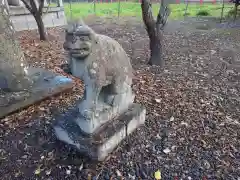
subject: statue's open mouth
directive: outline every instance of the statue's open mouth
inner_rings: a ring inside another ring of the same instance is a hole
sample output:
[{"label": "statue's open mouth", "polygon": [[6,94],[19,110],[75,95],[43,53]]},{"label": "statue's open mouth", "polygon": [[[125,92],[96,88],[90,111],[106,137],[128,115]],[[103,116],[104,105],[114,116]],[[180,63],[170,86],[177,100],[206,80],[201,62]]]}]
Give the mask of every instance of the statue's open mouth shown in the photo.
[{"label": "statue's open mouth", "polygon": [[89,55],[89,50],[90,52],[89,48],[80,48],[82,49],[78,49],[70,50],[70,54],[73,56],[80,57]]}]

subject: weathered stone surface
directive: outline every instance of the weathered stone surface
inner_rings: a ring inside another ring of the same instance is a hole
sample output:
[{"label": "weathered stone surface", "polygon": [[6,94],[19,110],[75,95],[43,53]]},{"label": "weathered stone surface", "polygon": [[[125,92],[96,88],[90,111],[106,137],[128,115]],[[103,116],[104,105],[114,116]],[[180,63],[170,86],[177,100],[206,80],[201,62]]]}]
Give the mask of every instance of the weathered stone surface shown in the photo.
[{"label": "weathered stone surface", "polygon": [[[75,123],[75,119],[80,115],[76,113],[74,117],[68,115],[64,115],[58,118],[58,121],[54,124],[54,128],[57,138],[62,141],[68,144],[77,149],[80,153],[85,154],[94,160],[102,161],[115,149],[118,144],[135,130],[139,127],[144,124],[146,111],[144,107],[138,104],[134,104],[118,117],[106,123],[101,127],[96,130],[95,133],[90,136],[82,132],[79,126]],[[69,114],[74,114],[73,112]]]},{"label": "weathered stone surface", "polygon": [[[84,100],[80,103],[78,107],[80,112],[79,116],[75,121],[84,132],[90,134],[94,133],[95,130],[103,124],[113,119],[117,116],[122,113],[133,103],[135,95],[131,92],[126,93],[117,95],[114,96],[115,105],[110,105],[110,103],[105,103],[103,99],[101,99],[105,97],[101,96],[98,98],[100,99],[98,103],[93,113],[91,110],[84,112],[84,107],[86,102],[88,101]],[[83,113],[92,113],[90,118],[87,118],[81,114],[85,114]],[[102,104],[99,103],[101,102]]]},{"label": "weathered stone surface", "polygon": [[63,76],[60,76],[46,70],[45,70],[38,68],[29,68],[29,74],[34,83],[33,84],[31,88],[25,91],[12,92],[10,91],[8,92],[0,91],[0,118],[1,118],[11,113],[21,109],[25,108],[30,105],[40,101],[44,99],[57,94],[64,91],[69,90],[71,89],[73,85],[72,80]]},{"label": "weathered stone surface", "polygon": [[85,84],[85,89],[84,100],[80,103],[79,108],[80,113],[82,116],[77,122],[85,133],[92,133],[99,126],[104,123],[93,119],[99,119],[98,117],[104,116],[104,120],[108,121],[109,120],[126,109],[133,103],[134,98],[131,87],[132,81],[132,67],[129,59],[126,53],[119,43],[113,39],[109,37],[95,33],[91,28],[85,25],[76,23],[77,24],[70,24],[66,31],[66,39],[64,45],[65,50],[69,51],[69,67],[71,74],[83,80]]}]

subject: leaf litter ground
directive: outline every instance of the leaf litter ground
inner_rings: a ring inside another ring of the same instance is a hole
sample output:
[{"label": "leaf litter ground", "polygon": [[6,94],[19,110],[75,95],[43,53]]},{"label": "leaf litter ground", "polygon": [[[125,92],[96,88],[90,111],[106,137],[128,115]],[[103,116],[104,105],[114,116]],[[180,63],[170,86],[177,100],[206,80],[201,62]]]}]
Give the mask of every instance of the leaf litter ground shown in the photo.
[{"label": "leaf litter ground", "polygon": [[[180,26],[175,22],[170,22],[164,34],[165,48],[164,46],[165,69],[145,65],[149,57],[148,40],[145,30],[140,21],[133,19],[128,20],[122,19],[116,23],[110,19],[88,19],[90,26],[99,33],[105,34],[118,40],[123,46],[131,58],[135,73],[133,88],[136,94],[136,101],[145,105],[147,109],[147,121],[145,127],[135,132],[114,151],[104,163],[90,163],[88,159],[82,157],[62,144],[57,142],[51,130],[51,125],[54,115],[63,112],[83,95],[83,85],[81,81],[75,78],[75,86],[72,91],[44,101],[25,110],[2,119],[0,123],[0,167],[1,179],[45,179],[85,179],[89,178],[96,179],[117,179],[121,176],[127,179],[153,179],[154,172],[160,168],[163,179],[181,178],[186,179],[224,179],[235,180],[240,178],[240,124],[239,120],[240,114],[240,87],[239,83],[240,77],[240,57],[237,53],[240,48],[240,30],[215,31],[189,31],[186,25]],[[31,65],[44,68],[65,75],[58,67],[65,61],[62,45],[64,38],[64,31],[60,28],[53,28],[48,30],[50,42],[39,42],[36,31],[19,33],[19,38],[28,61]]]}]

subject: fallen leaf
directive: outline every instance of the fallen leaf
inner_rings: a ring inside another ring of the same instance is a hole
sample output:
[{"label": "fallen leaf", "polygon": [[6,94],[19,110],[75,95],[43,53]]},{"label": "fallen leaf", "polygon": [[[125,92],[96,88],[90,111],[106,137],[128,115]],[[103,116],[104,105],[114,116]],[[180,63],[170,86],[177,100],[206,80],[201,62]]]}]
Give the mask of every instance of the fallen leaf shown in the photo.
[{"label": "fallen leaf", "polygon": [[41,170],[39,166],[35,171],[35,173],[34,171],[35,175],[39,175],[41,172]]},{"label": "fallen leaf", "polygon": [[50,175],[51,174],[51,170],[47,170],[45,171],[46,175]]},{"label": "fallen leaf", "polygon": [[157,180],[161,180],[161,174],[160,170],[157,170],[154,174],[155,179]]},{"label": "fallen leaf", "polygon": [[121,173],[117,168],[116,173],[118,177],[122,177],[122,174]]},{"label": "fallen leaf", "polygon": [[174,121],[174,117],[173,116],[170,118],[170,122]]},{"label": "fallen leaf", "polygon": [[82,163],[79,168],[79,170],[80,172],[83,168],[83,163]]},{"label": "fallen leaf", "polygon": [[71,174],[71,170],[66,170],[66,174],[69,175]]},{"label": "fallen leaf", "polygon": [[167,148],[162,151],[166,154],[167,154],[171,152],[172,151],[168,148]]}]

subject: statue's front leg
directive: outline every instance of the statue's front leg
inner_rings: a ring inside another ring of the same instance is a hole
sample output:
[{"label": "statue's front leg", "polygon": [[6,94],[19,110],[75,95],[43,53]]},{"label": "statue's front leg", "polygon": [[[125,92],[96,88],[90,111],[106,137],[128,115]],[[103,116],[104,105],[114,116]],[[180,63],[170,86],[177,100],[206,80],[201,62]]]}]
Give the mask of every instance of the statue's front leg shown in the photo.
[{"label": "statue's front leg", "polygon": [[82,110],[80,111],[83,111],[82,114],[85,118],[91,118],[94,114],[95,116],[97,106],[98,104],[98,100],[101,89],[102,88],[98,86],[94,83],[88,83],[90,82],[86,83],[84,94],[84,106]]},{"label": "statue's front leg", "polygon": [[92,108],[96,106],[97,106],[98,102],[99,95],[101,90],[101,87],[94,82],[89,82],[91,83],[86,84],[85,89],[87,90],[85,91],[86,97],[86,101],[90,102],[90,104],[89,104]]},{"label": "statue's front leg", "polygon": [[116,106],[120,105],[125,102],[130,101],[132,101],[132,94],[131,83],[132,83],[128,77],[128,76],[124,77],[120,77],[116,78],[115,83],[113,85],[113,89],[112,93],[115,94],[113,99],[112,102],[112,106]]}]

